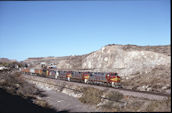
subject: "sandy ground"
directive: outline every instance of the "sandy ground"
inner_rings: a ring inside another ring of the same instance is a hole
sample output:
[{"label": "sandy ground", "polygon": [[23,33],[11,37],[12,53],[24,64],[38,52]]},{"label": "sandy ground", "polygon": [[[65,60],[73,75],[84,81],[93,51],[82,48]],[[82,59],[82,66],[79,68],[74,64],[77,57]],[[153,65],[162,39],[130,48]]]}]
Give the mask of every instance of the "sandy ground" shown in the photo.
[{"label": "sandy ground", "polygon": [[47,96],[41,98],[45,100],[50,104],[48,105],[50,105],[58,111],[62,111],[75,112],[94,112],[98,111],[94,106],[88,105],[81,103],[78,99],[71,96],[69,96],[65,94],[58,92],[57,92],[53,90],[44,90],[43,94],[46,94]]}]

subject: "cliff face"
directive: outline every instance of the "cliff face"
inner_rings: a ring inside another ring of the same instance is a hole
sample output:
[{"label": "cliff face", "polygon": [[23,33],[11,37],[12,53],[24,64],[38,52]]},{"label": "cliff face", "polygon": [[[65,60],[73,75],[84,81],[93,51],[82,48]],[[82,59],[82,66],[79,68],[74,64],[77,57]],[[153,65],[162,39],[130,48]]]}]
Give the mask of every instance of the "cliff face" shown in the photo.
[{"label": "cliff face", "polygon": [[92,69],[92,71],[113,72],[118,72],[121,77],[122,77],[122,81],[121,82],[124,88],[128,88],[133,89],[145,91],[152,91],[166,93],[171,93],[171,85],[170,87],[171,79],[171,59],[170,46],[146,46],[124,45],[108,45],[93,53],[84,58],[82,64],[82,68],[87,68]]},{"label": "cliff face", "polygon": [[95,69],[93,70],[99,71],[118,72],[119,72],[121,76],[127,76],[133,74],[142,73],[146,72],[146,73],[151,71],[155,66],[162,65],[169,65],[171,61],[171,56],[166,55],[164,54],[151,51],[139,50],[138,49],[134,50],[127,50],[122,47],[124,46],[118,45],[110,45],[112,46],[107,46],[89,55],[84,59],[83,60],[82,64],[82,68]]}]

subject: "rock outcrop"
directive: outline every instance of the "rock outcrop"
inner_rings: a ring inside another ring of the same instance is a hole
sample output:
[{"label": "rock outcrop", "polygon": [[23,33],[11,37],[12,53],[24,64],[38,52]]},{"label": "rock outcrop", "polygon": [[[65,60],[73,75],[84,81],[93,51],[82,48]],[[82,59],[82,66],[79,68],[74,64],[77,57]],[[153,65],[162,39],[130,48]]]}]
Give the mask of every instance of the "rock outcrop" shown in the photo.
[{"label": "rock outcrop", "polygon": [[88,54],[77,56],[54,57],[41,57],[41,59],[35,59],[30,58],[25,62],[32,63],[34,67],[36,64],[37,68],[40,63],[40,62],[53,63],[57,65],[58,69],[62,69],[79,70],[83,69],[91,71],[104,72],[117,72],[123,77],[132,77],[131,75],[146,73],[148,73],[157,66],[162,65],[160,66],[170,65],[171,63],[171,55],[170,50],[171,46],[170,45],[164,46],[146,46],[126,45],[118,45],[112,44],[104,47],[98,50]]},{"label": "rock outcrop", "polygon": [[97,71],[114,72],[119,72],[121,76],[125,76],[133,74],[142,73],[146,72],[147,73],[151,71],[155,66],[160,65],[169,65],[171,61],[171,57],[163,54],[150,51],[140,50],[127,51],[122,48],[122,46],[114,45],[112,46],[107,46],[89,55],[84,59],[83,60],[82,64],[82,68],[93,69]]}]

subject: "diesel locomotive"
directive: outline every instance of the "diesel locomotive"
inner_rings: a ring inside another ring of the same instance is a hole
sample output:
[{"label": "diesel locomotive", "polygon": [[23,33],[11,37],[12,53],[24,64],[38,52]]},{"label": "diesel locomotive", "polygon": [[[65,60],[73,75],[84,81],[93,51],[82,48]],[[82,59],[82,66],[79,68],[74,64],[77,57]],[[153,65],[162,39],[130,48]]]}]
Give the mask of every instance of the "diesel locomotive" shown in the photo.
[{"label": "diesel locomotive", "polygon": [[87,72],[73,71],[69,71],[59,70],[51,68],[45,68],[45,67],[40,69],[30,68],[25,68],[21,70],[22,72],[22,73],[36,76],[40,76],[50,78],[64,80],[76,82],[81,82],[89,84],[94,84],[105,85],[114,87],[121,88],[121,84],[120,83],[121,79],[119,75],[117,74],[119,73],[110,73],[112,72],[108,73],[96,72]]}]

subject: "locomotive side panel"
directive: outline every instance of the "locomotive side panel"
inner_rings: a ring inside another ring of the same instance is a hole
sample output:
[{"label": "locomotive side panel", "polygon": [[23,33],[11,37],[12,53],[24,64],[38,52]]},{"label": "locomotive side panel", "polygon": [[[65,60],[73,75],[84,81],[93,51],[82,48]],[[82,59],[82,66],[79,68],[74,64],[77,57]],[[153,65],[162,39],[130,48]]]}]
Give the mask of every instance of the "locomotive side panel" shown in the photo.
[{"label": "locomotive side panel", "polygon": [[91,73],[90,78],[89,80],[95,82],[93,81],[98,82],[102,82],[106,83],[107,81],[104,74],[96,73]]},{"label": "locomotive side panel", "polygon": [[74,72],[76,71],[72,72],[72,76],[71,79],[73,80],[77,80],[81,81],[82,79],[82,73],[80,72]]},{"label": "locomotive side panel", "polygon": [[64,79],[65,81],[66,77],[66,73],[68,72],[64,71],[59,71],[59,75],[58,78],[60,79]]}]

